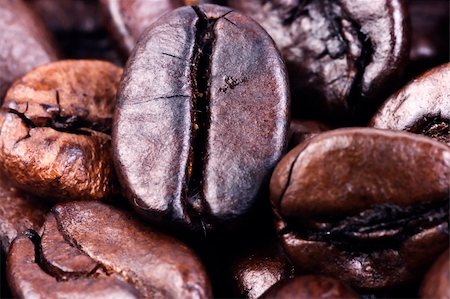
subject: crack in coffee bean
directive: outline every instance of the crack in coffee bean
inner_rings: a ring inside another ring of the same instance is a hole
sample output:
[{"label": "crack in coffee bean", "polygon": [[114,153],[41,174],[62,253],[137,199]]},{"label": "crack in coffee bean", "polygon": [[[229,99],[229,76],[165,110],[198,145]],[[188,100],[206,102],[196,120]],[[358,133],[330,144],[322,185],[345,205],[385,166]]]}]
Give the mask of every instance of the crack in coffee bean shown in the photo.
[{"label": "crack in coffee bean", "polygon": [[449,204],[446,199],[438,203],[422,204],[406,207],[402,207],[391,204],[378,205],[359,214],[341,219],[329,219],[328,221],[314,220],[311,219],[302,221],[293,219],[288,220],[289,223],[282,233],[294,232],[298,236],[306,240],[325,242],[335,245],[342,248],[349,248],[363,252],[371,252],[388,248],[398,248],[403,241],[425,229],[434,227],[439,224],[448,221],[449,213]]},{"label": "crack in coffee bean", "polygon": [[[45,234],[41,237],[38,233],[33,230],[24,231],[23,235],[27,236],[32,242],[35,248],[35,262],[44,272],[53,277],[59,282],[62,281],[72,281],[84,278],[101,279],[109,276],[111,277],[118,278],[135,286],[139,283],[130,274],[125,271],[104,264],[99,261],[95,260],[84,252],[80,246],[76,244],[75,240],[69,238],[69,236],[61,231],[61,227],[56,226],[57,231],[50,231],[49,234],[56,233],[65,241],[63,246],[67,246],[77,254],[85,257],[91,261],[91,266],[88,268],[80,270],[70,269],[64,269],[55,264],[51,256],[45,256],[43,248],[43,241],[46,237]],[[62,250],[60,242],[58,248],[54,247],[55,242],[48,245],[54,246],[47,250]],[[71,260],[61,261],[70,266]],[[78,258],[77,262],[80,262]],[[64,267],[67,266],[63,264]]]},{"label": "crack in coffee bean", "polygon": [[[111,135],[111,128],[112,118],[100,119],[94,122],[76,115],[68,116],[62,116],[58,107],[57,113],[52,113],[52,117],[38,117],[34,120],[27,117],[26,114],[12,108],[1,108],[3,112],[14,114],[20,118],[28,128],[33,129],[31,128],[45,127],[53,129],[53,130],[65,133],[80,135],[92,136],[94,131],[97,133],[102,133],[106,135]],[[47,112],[53,108],[47,107]]]},{"label": "crack in coffee bean", "polygon": [[[191,72],[192,92],[192,104],[191,115],[192,121],[191,140],[191,144],[186,171],[185,201],[182,201],[184,208],[188,210],[190,216],[194,218],[201,217],[209,207],[204,198],[203,190],[202,186],[203,182],[204,159],[206,154],[206,150],[210,118],[209,109],[209,100],[210,96],[209,85],[211,56],[212,54],[215,37],[214,29],[217,19],[207,17],[205,13],[197,6],[192,7],[198,17],[196,28],[196,34]],[[200,220],[203,226],[204,222]]]},{"label": "crack in coffee bean", "polygon": [[85,116],[75,115],[62,115],[62,110],[60,102],[60,93],[56,90],[56,106],[44,104],[40,104],[41,106],[46,112],[51,114],[51,117],[36,116],[32,119],[26,116],[29,104],[27,101],[25,112],[22,113],[15,109],[7,107],[8,108],[2,108],[3,111],[17,115],[29,128],[44,127],[48,127],[60,132],[82,135],[92,136],[92,131],[96,131],[107,135],[111,135],[112,118],[104,118],[106,119],[99,118],[95,121],[87,119],[88,111]]},{"label": "crack in coffee bean", "polygon": [[[21,234],[25,236],[33,243],[35,251],[35,262],[40,268],[43,271],[47,274],[53,277],[58,281],[62,281],[75,280],[84,277],[89,277],[93,275],[93,272],[89,273],[69,273],[67,272],[63,274],[60,270],[52,266],[47,262],[45,260],[43,256],[41,242],[42,244],[42,239],[40,235],[35,231],[30,229]],[[97,270],[98,266],[94,269]]]},{"label": "crack in coffee bean", "polygon": [[359,40],[362,45],[360,49],[361,51],[360,56],[356,59],[355,64],[357,71],[352,84],[349,92],[347,101],[350,108],[354,109],[359,108],[358,105],[365,105],[365,103],[360,103],[361,97],[368,96],[364,94],[362,84],[366,68],[372,61],[372,57],[374,53],[372,42],[369,37],[363,33],[360,27],[355,23],[352,25],[357,27],[357,35]]},{"label": "crack in coffee bean", "polygon": [[[38,282],[41,278],[42,285],[35,286],[31,283],[29,291],[34,291],[35,287],[40,287],[44,288],[44,293],[46,288],[56,293],[60,292],[70,294],[70,288],[79,284],[87,294],[93,293],[98,285],[102,285],[106,292],[115,289],[118,285],[134,294],[133,298],[137,298],[139,284],[128,276],[126,272],[114,269],[94,260],[75,245],[68,241],[66,244],[92,261],[93,265],[89,271],[68,272],[53,265],[51,260],[47,260],[44,254],[42,245],[44,236],[41,237],[36,231],[30,229],[23,232],[18,239],[25,237],[30,240],[34,250],[34,258],[33,263],[37,266],[32,273],[28,274],[26,279],[34,279]],[[54,250],[60,250],[60,248],[51,248]],[[75,263],[79,262],[79,259],[74,261]],[[66,260],[69,264],[72,260]],[[120,293],[119,297],[124,295]],[[55,246],[54,242],[51,246]],[[36,271],[38,269],[43,272]],[[67,287],[67,291],[63,290]],[[61,296],[66,298],[66,295]]]},{"label": "crack in coffee bean", "polygon": [[445,143],[450,143],[450,119],[443,118],[440,114],[435,116],[424,116],[419,120],[411,127],[406,130],[414,133],[421,134]]}]

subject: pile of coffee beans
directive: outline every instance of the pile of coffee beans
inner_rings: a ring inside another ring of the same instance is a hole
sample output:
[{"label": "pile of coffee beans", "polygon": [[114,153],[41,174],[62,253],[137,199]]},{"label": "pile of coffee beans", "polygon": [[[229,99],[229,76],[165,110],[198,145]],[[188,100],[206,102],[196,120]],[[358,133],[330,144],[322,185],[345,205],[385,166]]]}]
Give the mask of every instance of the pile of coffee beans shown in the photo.
[{"label": "pile of coffee beans", "polygon": [[0,298],[450,298],[449,229],[450,175],[450,117],[449,0],[27,0],[0,0]]}]

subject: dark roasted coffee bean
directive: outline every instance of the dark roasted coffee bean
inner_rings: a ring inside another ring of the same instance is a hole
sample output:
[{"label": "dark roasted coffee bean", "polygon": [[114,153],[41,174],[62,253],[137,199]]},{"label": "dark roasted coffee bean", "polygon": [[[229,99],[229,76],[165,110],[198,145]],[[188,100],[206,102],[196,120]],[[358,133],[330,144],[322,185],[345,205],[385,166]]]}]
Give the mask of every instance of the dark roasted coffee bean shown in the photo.
[{"label": "dark roasted coffee bean", "polygon": [[0,251],[7,252],[12,241],[16,238],[19,233],[28,229],[38,230],[42,225],[44,221],[44,217],[46,213],[50,208],[47,204],[38,199],[15,188],[11,184],[6,178],[0,176],[0,236],[1,246]]},{"label": "dark roasted coffee bean", "polygon": [[450,251],[447,250],[437,259],[427,273],[422,284],[420,292],[421,298],[431,298],[450,299]]},{"label": "dark roasted coffee bean", "polygon": [[290,124],[289,133],[289,143],[288,150],[293,148],[304,141],[321,133],[332,129],[330,127],[318,121],[308,120],[292,119]]},{"label": "dark roasted coffee bean", "polygon": [[275,41],[285,60],[289,71],[293,101],[293,114],[297,116],[315,116],[330,119],[339,119],[355,111],[367,109],[392,83],[392,79],[397,76],[404,66],[409,53],[408,40],[409,40],[404,0],[383,0],[379,1],[349,0],[336,1],[328,0],[289,1],[283,0],[246,0],[228,0],[228,5],[239,10],[253,18],[263,26]]},{"label": "dark roasted coffee bean", "polygon": [[202,265],[192,251],[183,244],[132,219],[131,215],[97,202],[75,202],[55,207],[46,219],[41,236],[28,232],[14,241],[7,259],[9,282],[14,296],[30,298],[67,297],[101,297],[107,295],[114,298],[130,297],[149,298],[211,298],[211,292],[208,279]]},{"label": "dark roasted coffee bean", "polygon": [[292,277],[294,272],[293,266],[286,259],[281,249],[274,242],[271,244],[255,244],[249,248],[243,249],[239,248],[241,252],[238,253],[231,265],[231,274],[234,281],[234,286],[237,291],[237,297],[242,298],[247,298],[251,299],[258,298],[268,289],[277,282]]},{"label": "dark roasted coffee bean", "polygon": [[286,155],[274,171],[271,182],[271,200],[278,218],[277,227],[287,254],[296,265],[307,272],[322,273],[337,277],[358,288],[372,289],[393,287],[416,280],[430,263],[448,246],[450,163],[450,147],[425,137],[408,133],[387,131],[365,128],[354,128],[325,132],[299,145]]},{"label": "dark roasted coffee bean", "polygon": [[62,61],[39,67],[14,83],[7,93],[0,115],[0,166],[17,186],[41,197],[58,200],[88,199],[105,199],[114,192],[115,177],[110,154],[111,132],[111,121],[115,103],[116,89],[122,73],[121,69],[107,62],[82,60],[78,61]]},{"label": "dark roasted coffee bean", "polygon": [[430,68],[449,61],[450,50],[449,47],[449,19],[450,5],[448,0],[408,0],[407,2],[412,26],[412,32],[410,60],[411,60],[408,70],[408,75],[417,75],[429,69]]},{"label": "dark roasted coffee bean", "polygon": [[250,19],[227,8],[213,5],[205,5],[197,7],[184,7],[167,14],[152,25],[135,48],[134,54],[130,59],[120,87],[113,129],[113,144],[115,163],[119,178],[126,195],[137,211],[152,221],[166,225],[178,225],[195,230],[206,230],[219,226],[224,227],[245,214],[254,206],[285,146],[287,134],[289,99],[288,85],[283,62],[271,39],[262,28]]},{"label": "dark roasted coffee bean", "polygon": [[39,65],[45,64],[57,59],[57,55],[52,43],[50,36],[41,22],[21,0],[2,0],[0,3],[0,102],[1,102],[10,84],[15,80],[22,76],[27,72]]},{"label": "dark roasted coffee bean", "polygon": [[317,299],[322,298],[360,298],[353,290],[343,283],[336,279],[330,277],[314,275],[308,275],[306,276],[299,276],[292,279],[279,282],[262,295],[261,298],[280,299],[303,298]]},{"label": "dark roasted coffee bean", "polygon": [[383,129],[402,130],[425,135],[450,145],[450,62],[431,70],[412,81],[395,94],[389,97],[371,121],[370,126]]},{"label": "dark roasted coffee bean", "polygon": [[158,0],[154,1],[142,0],[100,0],[109,28],[125,55],[127,57],[135,46],[138,39],[145,29],[157,20],[161,16],[170,11],[184,5],[196,5],[206,1],[200,0]]}]

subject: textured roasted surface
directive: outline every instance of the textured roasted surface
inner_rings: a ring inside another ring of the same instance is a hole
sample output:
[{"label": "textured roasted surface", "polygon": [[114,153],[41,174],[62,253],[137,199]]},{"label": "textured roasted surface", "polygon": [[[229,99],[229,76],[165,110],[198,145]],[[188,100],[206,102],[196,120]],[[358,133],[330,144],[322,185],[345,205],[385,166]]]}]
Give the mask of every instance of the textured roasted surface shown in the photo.
[{"label": "textured roasted surface", "polygon": [[41,200],[17,189],[4,177],[0,176],[0,235],[1,249],[4,253],[8,252],[11,242],[23,231],[30,229],[38,230],[42,226],[46,212],[50,209],[50,206]]},{"label": "textured roasted surface", "polygon": [[334,278],[324,276],[312,275],[305,276],[299,276],[292,279],[282,281],[273,286],[260,297],[263,298],[280,299],[301,298],[356,298],[360,298],[356,292],[340,281]]},{"label": "textured roasted surface", "polygon": [[427,273],[422,283],[420,292],[421,298],[439,298],[446,299],[450,298],[450,251],[447,249],[434,263]]},{"label": "textured roasted surface", "polygon": [[154,1],[142,0],[100,0],[105,17],[110,31],[118,43],[125,55],[128,56],[135,46],[140,36],[144,31],[148,27],[164,14],[184,5],[196,5],[206,2],[201,0],[158,0]]},{"label": "textured roasted surface", "polygon": [[393,132],[364,128],[330,130],[299,145],[283,158],[273,173],[271,183],[271,200],[278,218],[277,226],[285,249],[294,263],[306,271],[326,273],[340,278],[359,288],[385,288],[403,284],[418,278],[428,264],[447,247],[449,239],[448,232],[448,207],[450,172],[450,149],[445,145],[424,137],[402,132]]},{"label": "textured roasted surface", "polygon": [[5,98],[0,116],[0,166],[17,186],[46,199],[64,200],[83,199],[105,199],[114,192],[115,178],[110,153],[110,142],[111,121],[115,103],[116,89],[122,73],[121,69],[109,63],[97,61],[62,61],[37,68],[16,82],[9,90]]},{"label": "textured roasted surface", "polygon": [[381,129],[398,130],[403,130],[427,136],[450,145],[450,63],[447,63],[430,70],[412,81],[396,93],[388,98],[380,109],[371,120],[370,126]]},{"label": "textured roasted surface", "polygon": [[409,32],[404,1],[398,0],[388,0],[374,1],[362,0],[322,1],[310,0],[304,1],[266,0],[227,0],[228,5],[252,17],[263,26],[275,41],[288,67],[293,100],[293,114],[307,116],[313,115],[328,119],[341,119],[347,115],[370,107],[380,94],[388,91],[392,78],[397,77],[404,66],[409,54],[408,36]]},{"label": "textured roasted surface", "polygon": [[201,263],[190,249],[181,243],[134,220],[130,214],[97,202],[77,202],[58,206],[47,216],[41,237],[34,233],[28,232],[14,241],[8,257],[8,270],[9,282],[14,295],[31,297],[35,295],[41,298],[64,296],[90,296],[99,297],[107,295],[115,299],[122,296],[146,298],[211,298],[211,292],[208,279]]},{"label": "textured roasted surface", "polygon": [[289,94],[285,70],[280,56],[268,35],[252,20],[227,8],[210,5],[195,7],[184,7],[162,17],[147,30],[130,59],[118,93],[118,107],[116,111],[113,130],[113,144],[115,163],[121,183],[126,195],[138,212],[146,216],[152,221],[169,225],[179,224],[190,229],[206,230],[237,218],[248,212],[255,203],[258,195],[285,147],[288,122]]},{"label": "textured roasted surface", "polygon": [[49,34],[41,22],[23,2],[22,0],[2,0],[0,3],[0,102],[1,102],[8,88],[13,81],[19,78],[32,69],[40,65],[48,63],[57,59],[57,53],[54,47]]}]

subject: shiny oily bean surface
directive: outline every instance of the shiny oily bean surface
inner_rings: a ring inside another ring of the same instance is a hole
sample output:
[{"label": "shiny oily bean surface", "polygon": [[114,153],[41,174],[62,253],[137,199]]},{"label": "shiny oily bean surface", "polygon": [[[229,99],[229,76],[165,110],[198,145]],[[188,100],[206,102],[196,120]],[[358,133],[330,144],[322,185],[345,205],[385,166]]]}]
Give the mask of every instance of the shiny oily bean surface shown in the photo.
[{"label": "shiny oily bean surface", "polygon": [[205,2],[201,0],[158,0],[154,1],[142,0],[100,0],[109,28],[121,48],[128,56],[136,45],[139,37],[144,31],[149,26],[165,13],[184,5],[196,5]]},{"label": "shiny oily bean surface", "polygon": [[[8,257],[8,275],[13,294],[17,296],[35,296],[43,298],[50,296],[87,296],[100,297],[106,295],[111,297],[164,298],[211,298],[211,291],[208,279],[201,263],[190,249],[178,241],[135,220],[127,213],[97,202],[74,202],[54,207],[46,219],[41,236],[31,232],[15,240]],[[35,251],[35,246],[41,249]]]},{"label": "shiny oily bean surface", "polygon": [[431,268],[428,271],[422,283],[420,292],[421,298],[439,298],[446,299],[450,298],[450,250],[446,250],[433,264]]},{"label": "shiny oily bean surface", "polygon": [[308,275],[304,276],[300,276],[287,280],[281,281],[273,286],[259,298],[283,299],[298,298],[360,298],[357,293],[345,284],[336,279],[330,277],[315,275]]},{"label": "shiny oily bean surface", "polygon": [[111,121],[115,103],[115,94],[123,70],[107,62],[80,60],[78,61],[62,61],[39,67],[15,82],[6,95],[0,116],[0,164],[3,170],[15,185],[43,198],[60,201],[77,199],[90,200],[98,200],[106,198],[114,193],[115,179],[110,151],[110,142]]},{"label": "shiny oily bean surface", "polygon": [[289,91],[283,62],[270,37],[252,20],[227,8],[213,5],[204,5],[196,7],[184,7],[167,14],[151,26],[142,37],[129,61],[120,87],[113,129],[113,144],[115,163],[119,178],[126,195],[137,211],[152,221],[172,225],[179,225],[189,229],[206,231],[233,221],[248,212],[255,203],[274,166],[280,158],[286,142],[288,125]]},{"label": "shiny oily bean surface", "polygon": [[1,102],[8,88],[13,81],[19,78],[32,69],[40,65],[48,63],[57,59],[57,52],[54,47],[49,33],[41,22],[25,4],[22,0],[2,0],[0,3],[0,102]]},{"label": "shiny oily bean surface", "polygon": [[293,1],[277,0],[227,0],[228,5],[253,18],[264,27],[274,40],[281,52],[289,71],[293,103],[293,115],[298,116],[318,117],[328,120],[349,120],[343,116],[355,113],[358,119],[363,117],[358,114],[374,104],[383,92],[388,92],[393,78],[398,77],[406,62],[409,55],[409,28],[404,0],[382,0],[378,1],[358,0],[344,0],[340,1],[324,0]]},{"label": "shiny oily bean surface", "polygon": [[287,254],[296,265],[305,271],[326,273],[340,278],[358,288],[377,289],[397,286],[416,280],[437,255],[448,247],[448,207],[450,172],[450,148],[429,138],[407,133],[377,130],[368,128],[355,128],[330,131],[319,135],[299,145],[286,155],[274,171],[271,181],[271,198],[277,218],[277,227]]},{"label": "shiny oily bean surface", "polygon": [[13,240],[23,231],[30,229],[39,230],[44,221],[45,215],[50,208],[50,206],[38,198],[17,189],[4,177],[0,177],[0,234],[1,250],[6,253],[9,249],[9,247]]},{"label": "shiny oily bean surface", "polygon": [[273,240],[271,244],[256,244],[246,250],[241,250],[231,264],[231,272],[234,282],[234,286],[236,290],[236,297],[254,299],[258,298],[273,285],[282,280],[292,277],[294,272],[294,268],[286,258],[281,248],[276,240]]},{"label": "shiny oily bean surface", "polygon": [[384,104],[371,120],[370,126],[377,128],[395,130],[403,130],[427,136],[450,145],[450,63],[447,63],[430,70],[413,80],[396,93],[387,99]]}]

